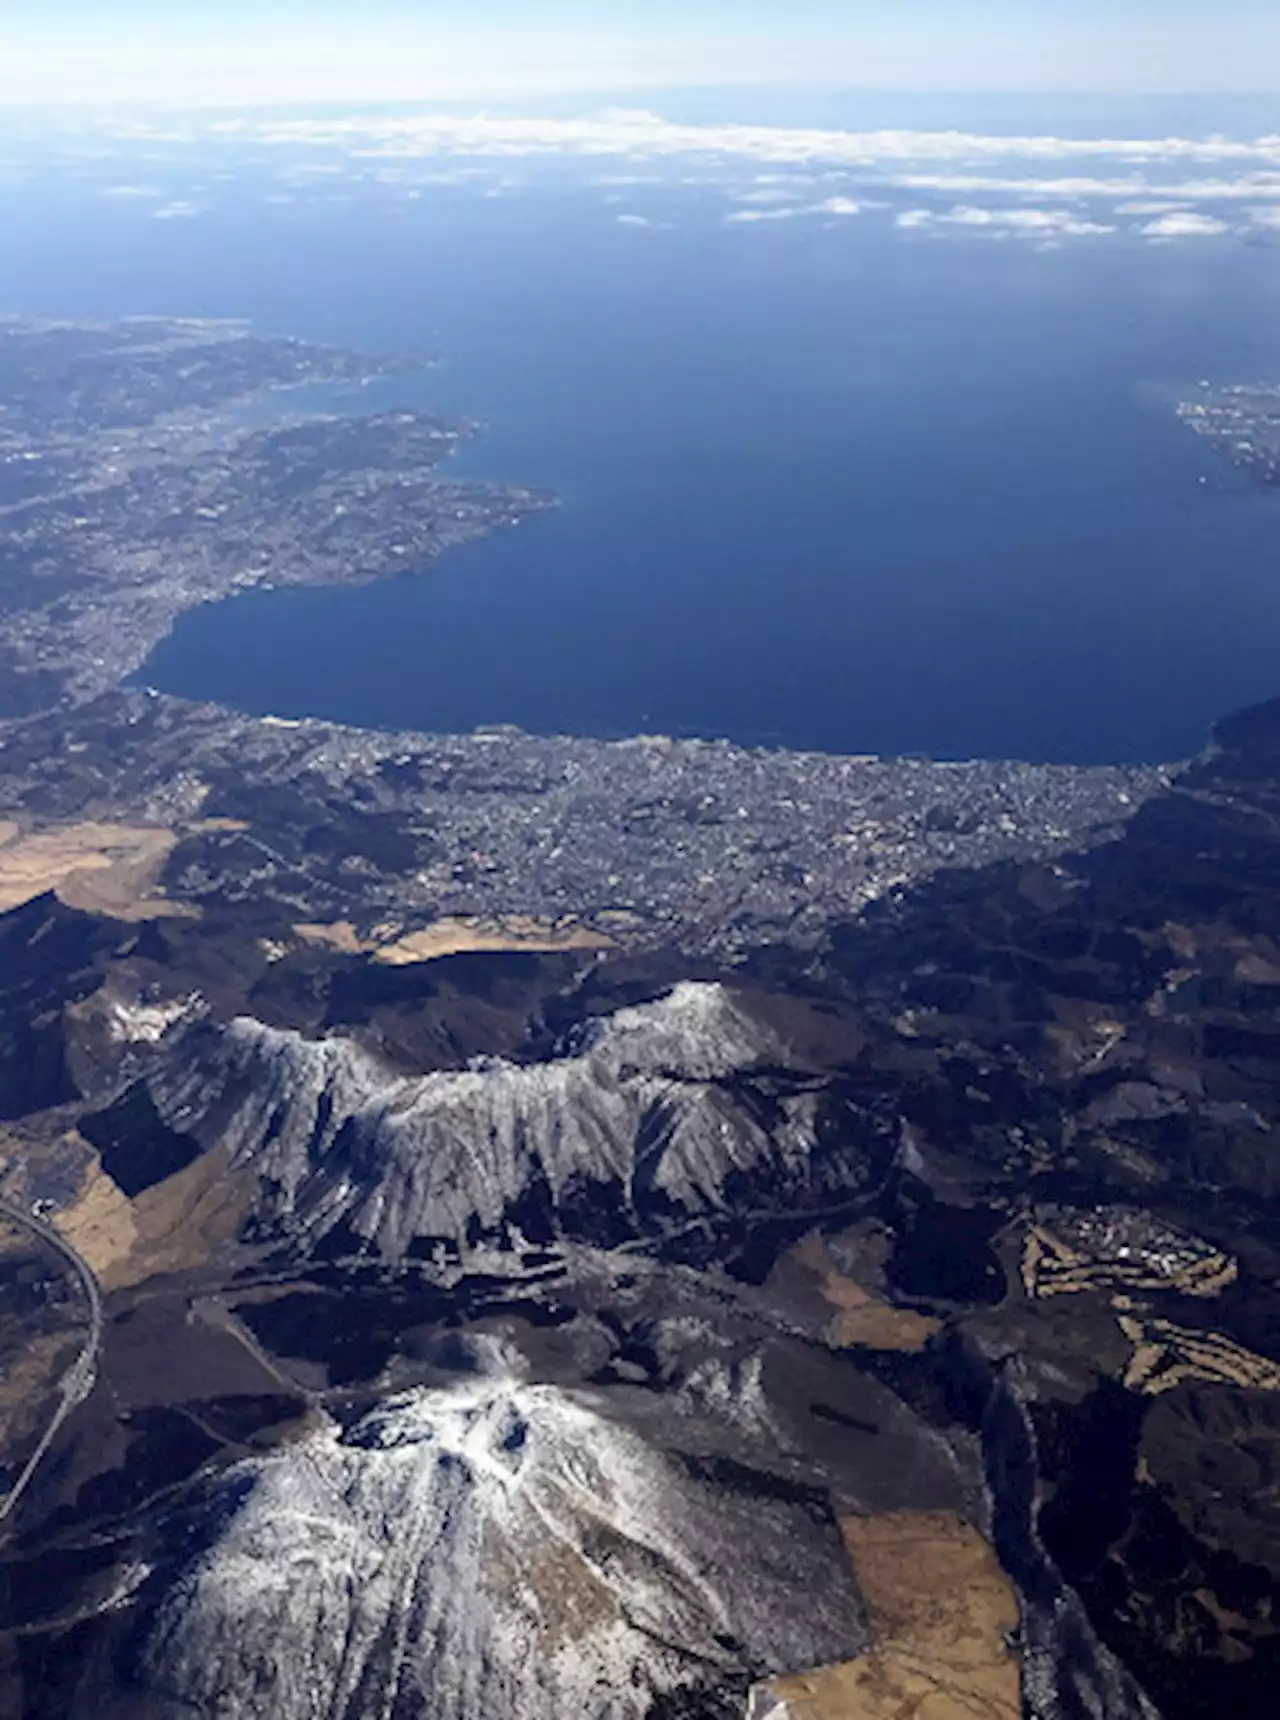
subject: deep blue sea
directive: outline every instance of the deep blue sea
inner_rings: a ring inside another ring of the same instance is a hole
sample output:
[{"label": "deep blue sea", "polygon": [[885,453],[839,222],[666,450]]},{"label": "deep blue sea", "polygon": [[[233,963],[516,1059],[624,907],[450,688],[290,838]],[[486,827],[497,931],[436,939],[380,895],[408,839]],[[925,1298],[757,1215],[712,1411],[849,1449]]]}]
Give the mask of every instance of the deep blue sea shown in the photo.
[{"label": "deep blue sea", "polygon": [[406,203],[353,195],[275,203],[231,187],[196,219],[147,220],[80,183],[5,185],[0,211],[23,240],[0,258],[0,309],[59,315],[162,313],[250,316],[264,330],[439,357],[425,376],[363,391],[367,403],[432,406],[484,420],[484,433],[455,462],[459,473],[555,489],[561,508],[510,533],[453,553],[415,579],[349,589],[258,592],[186,616],[142,672],[147,684],[256,711],[446,731],[505,721],[536,731],[615,736],[647,730],[825,750],[1090,761],[1178,758],[1199,745],[1213,716],[1280,691],[1280,501],[1249,492],[1174,418],[1173,403],[1200,380],[1280,379],[1280,253],[1267,243],[1204,242],[1162,247],[1120,237],[1045,249],[979,232],[914,244],[888,220],[726,222],[698,184],[636,184],[625,196],[650,226],[621,225],[596,184],[552,173],[497,195],[444,184]]}]

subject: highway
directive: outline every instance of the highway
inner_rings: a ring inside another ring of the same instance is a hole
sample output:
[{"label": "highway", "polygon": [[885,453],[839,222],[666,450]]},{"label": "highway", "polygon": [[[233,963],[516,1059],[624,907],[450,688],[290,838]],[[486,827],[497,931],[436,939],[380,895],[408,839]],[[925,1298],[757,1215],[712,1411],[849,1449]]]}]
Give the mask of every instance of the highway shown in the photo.
[{"label": "highway", "polygon": [[19,1503],[67,1416],[87,1397],[94,1384],[103,1323],[101,1296],[96,1278],[85,1260],[53,1228],[22,1209],[0,1199],[0,1216],[27,1228],[59,1255],[80,1281],[90,1308],[90,1328],[79,1355],[62,1378],[58,1405],[40,1441],[0,1507],[0,1523],[4,1522]]}]

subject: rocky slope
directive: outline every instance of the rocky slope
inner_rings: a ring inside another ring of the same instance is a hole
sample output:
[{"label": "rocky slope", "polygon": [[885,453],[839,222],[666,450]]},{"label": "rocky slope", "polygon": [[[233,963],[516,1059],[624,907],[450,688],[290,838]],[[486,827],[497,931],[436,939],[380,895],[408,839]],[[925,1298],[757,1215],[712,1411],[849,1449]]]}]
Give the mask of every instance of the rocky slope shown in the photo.
[{"label": "rocky slope", "polygon": [[221,1141],[235,1166],[250,1170],[264,1192],[263,1213],[300,1243],[314,1245],[338,1230],[354,1249],[372,1244],[385,1259],[401,1259],[414,1244],[442,1240],[456,1249],[513,1221],[545,1240],[558,1233],[605,1241],[644,1235],[724,1212],[754,1189],[759,1202],[780,1211],[793,1199],[848,1194],[868,1179],[871,1153],[853,1140],[819,1153],[820,1094],[787,1075],[784,1045],[719,985],[684,983],[651,1004],[621,1010],[562,1039],[544,1062],[477,1059],[468,1067],[411,1078],[397,1073],[348,1037],[311,1038],[242,1017],[221,1028],[204,1022],[169,1037],[145,1084],[160,1118],[208,1148]]}]

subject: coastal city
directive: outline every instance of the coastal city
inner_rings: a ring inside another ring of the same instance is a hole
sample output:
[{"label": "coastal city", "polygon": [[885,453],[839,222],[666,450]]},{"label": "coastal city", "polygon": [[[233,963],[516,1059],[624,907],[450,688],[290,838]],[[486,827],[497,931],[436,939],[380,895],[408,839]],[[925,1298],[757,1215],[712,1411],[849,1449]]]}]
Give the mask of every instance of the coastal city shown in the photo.
[{"label": "coastal city", "polygon": [[1268,489],[1280,484],[1280,386],[1260,384],[1215,387],[1203,382],[1196,396],[1178,404],[1177,413],[1182,422],[1211,446],[1217,454],[1261,488]]},{"label": "coastal city", "polygon": [[0,740],[0,816],[28,830],[124,819],[173,833],[163,888],[188,903],[284,901],[296,922],[347,925],[358,942],[391,945],[439,920],[526,916],[539,922],[526,936],[589,934],[626,948],[667,943],[728,957],[766,941],[812,942],[830,920],[940,869],[1056,855],[1113,837],[1170,778],[1161,768],[1048,766],[983,761],[955,764],[748,750],[725,743],[643,737],[619,744],[500,731],[440,737],[355,730],[320,722],[262,721],[135,690],[16,726]]},{"label": "coastal city", "polygon": [[[475,426],[406,411],[371,414],[290,412],[291,390],[331,387],[343,401],[363,382],[422,368],[422,361],[365,358],[284,338],[260,339],[237,324],[146,320],[101,327],[0,320],[0,565],[7,597],[0,619],[0,720],[105,692],[138,668],[184,610],[242,590],[275,585],[353,583],[420,571],[445,549],[520,520],[552,504],[534,491],[446,480],[436,470]],[[266,426],[248,424],[239,408],[264,398],[279,411]]]}]

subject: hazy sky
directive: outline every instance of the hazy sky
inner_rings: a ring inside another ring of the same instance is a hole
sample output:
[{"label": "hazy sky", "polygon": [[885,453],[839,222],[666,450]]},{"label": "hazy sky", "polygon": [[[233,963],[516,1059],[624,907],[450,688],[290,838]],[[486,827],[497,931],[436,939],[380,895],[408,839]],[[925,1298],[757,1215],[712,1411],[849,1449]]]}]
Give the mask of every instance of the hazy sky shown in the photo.
[{"label": "hazy sky", "polygon": [[543,94],[708,85],[810,85],[853,89],[1139,92],[1280,90],[1280,0],[0,0],[0,101],[147,100],[233,102],[332,100],[505,99]]}]

